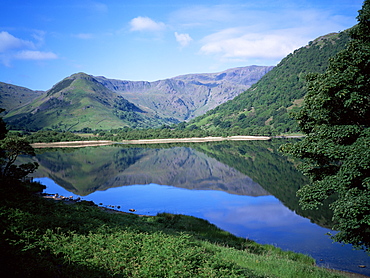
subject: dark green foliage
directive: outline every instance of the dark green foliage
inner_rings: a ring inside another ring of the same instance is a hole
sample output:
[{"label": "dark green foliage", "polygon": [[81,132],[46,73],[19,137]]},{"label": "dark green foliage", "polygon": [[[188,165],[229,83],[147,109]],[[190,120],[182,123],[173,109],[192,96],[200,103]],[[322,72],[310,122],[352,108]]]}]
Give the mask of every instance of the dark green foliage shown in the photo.
[{"label": "dark green foliage", "polygon": [[70,102],[66,101],[63,100],[58,98],[53,97],[39,106],[38,110],[41,111],[52,109],[64,109],[70,105]]},{"label": "dark green foliage", "polygon": [[31,131],[35,131],[36,129],[32,126],[33,122],[33,118],[31,113],[23,113],[14,117],[9,121],[7,121],[7,124],[12,128],[10,129],[18,130]]},{"label": "dark green foliage", "polygon": [[127,100],[121,96],[117,96],[117,97],[114,101],[114,106],[117,110],[124,111],[142,112],[143,112],[142,110],[132,103]]},{"label": "dark green foliage", "polygon": [[[253,85],[250,89],[231,100],[221,105],[190,122],[189,124],[196,124],[204,129],[225,128],[239,128],[238,132],[247,134],[262,135],[298,132],[298,125],[289,114],[290,110],[295,110],[301,103],[306,92],[305,83],[305,75],[311,72],[323,73],[327,67],[329,58],[333,56],[344,48],[349,39],[347,32],[343,32],[338,34],[330,34],[319,38],[312,42],[307,46],[301,48],[286,57],[272,70],[262,77],[260,81]],[[268,126],[269,130],[260,128]]]},{"label": "dark green foliage", "polygon": [[303,206],[307,208],[316,207],[334,194],[337,198],[330,206],[334,214],[333,219],[338,224],[334,227],[340,231],[335,237],[336,240],[354,245],[369,250],[370,242],[370,101],[370,1],[366,0],[358,17],[359,23],[351,29],[350,34],[352,38],[347,48],[330,60],[330,64],[326,72],[322,74],[308,75],[308,91],[303,108],[296,114],[301,130],[307,135],[301,142],[283,146],[282,151],[304,160],[301,170],[313,181],[298,191]]},{"label": "dark green foliage", "polygon": [[87,127],[82,129],[81,128],[80,132],[85,133],[93,133],[94,132],[91,128]]},{"label": "dark green foliage", "polygon": [[123,120],[132,124],[143,122],[145,122],[145,117],[138,113],[144,113],[141,109],[121,96],[118,96],[114,101],[114,107],[116,110],[114,111],[114,115],[118,117],[119,119]]},{"label": "dark green foliage", "polygon": [[65,79],[58,83],[51,89],[47,92],[47,96],[52,95],[67,88],[71,85],[74,80],[75,79],[70,78],[69,79]]},{"label": "dark green foliage", "polygon": [[[4,139],[5,137],[8,132],[7,128],[6,127],[6,123],[4,122],[2,117],[0,117],[0,140]],[[4,109],[0,108],[0,114],[5,111]]]},{"label": "dark green foliage", "polygon": [[27,176],[29,174],[33,172],[37,169],[38,165],[36,162],[31,162],[24,164],[16,165],[15,163],[17,159],[20,155],[35,155],[34,150],[26,139],[16,134],[8,134],[8,130],[6,129],[2,118],[0,118],[0,188],[12,186],[12,183],[20,183],[20,180],[24,180]]},{"label": "dark green foliage", "polygon": [[31,143],[53,142],[58,142],[75,141],[79,141],[84,140],[84,138],[70,132],[60,132],[48,130],[44,131],[38,131],[34,133],[27,135],[27,140]]},{"label": "dark green foliage", "polygon": [[20,165],[18,166],[14,164],[19,155],[35,155],[33,148],[29,144],[25,139],[17,136],[8,136],[0,141],[0,148],[5,152],[4,159],[0,161],[0,177],[4,179],[7,178],[17,179],[21,179],[25,177],[29,174],[33,172],[38,167],[37,163],[29,163]]}]

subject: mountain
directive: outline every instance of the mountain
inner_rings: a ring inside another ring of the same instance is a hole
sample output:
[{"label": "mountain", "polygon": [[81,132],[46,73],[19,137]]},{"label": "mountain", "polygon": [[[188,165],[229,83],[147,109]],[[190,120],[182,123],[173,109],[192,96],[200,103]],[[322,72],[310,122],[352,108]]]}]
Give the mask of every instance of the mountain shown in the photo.
[{"label": "mountain", "polygon": [[122,96],[126,99],[149,110],[157,113],[162,117],[172,117],[180,121],[186,121],[202,114],[233,98],[248,89],[253,84],[258,81],[261,77],[273,68],[272,66],[247,66],[249,67],[235,68],[218,73],[200,74],[190,74],[153,82],[136,81],[125,81],[109,79],[102,77],[95,77],[102,85]]},{"label": "mountain", "polygon": [[[250,66],[240,68],[230,69],[219,73],[197,74],[190,74],[153,82],[141,81],[126,81],[111,79],[100,76],[93,76],[82,73],[75,74],[64,79],[45,92],[36,92],[9,84],[4,84],[0,89],[0,95],[8,98],[3,106],[7,111],[3,119],[14,128],[20,129],[37,130],[45,128],[72,131],[77,131],[87,129],[99,129],[108,130],[121,127],[144,128],[158,127],[181,122],[202,114],[226,101],[230,100],[247,89],[274,67],[263,66]],[[24,90],[26,90],[28,98],[23,100]],[[7,87],[15,89],[10,92]]]},{"label": "mountain", "polygon": [[22,87],[0,82],[0,107],[8,111],[18,107],[23,106],[29,103],[35,99],[40,96],[46,92],[40,91],[35,91]]},{"label": "mountain", "polygon": [[333,33],[320,37],[301,48],[296,50],[283,59],[280,63],[265,75],[256,83],[250,88],[233,99],[216,107],[216,108],[189,122],[187,126],[196,126],[202,129],[214,130],[215,129],[231,129],[235,132],[240,134],[257,135],[265,135],[278,134],[298,131],[297,124],[288,113],[298,108],[302,105],[306,91],[305,84],[305,77],[309,72],[318,73],[323,73],[327,67],[329,58],[345,48],[346,43],[349,41],[349,37],[345,31],[340,33]]},{"label": "mountain", "polygon": [[169,119],[162,119],[155,115],[144,110],[103,86],[92,76],[82,73],[78,73],[66,78],[54,86],[49,90],[35,99],[30,103],[12,110],[4,116],[6,122],[16,128],[22,129],[35,130],[47,128],[71,131],[76,130],[83,130],[84,128],[99,129],[107,129],[118,128],[127,125],[139,125],[145,127],[153,125],[168,124],[177,121]]}]

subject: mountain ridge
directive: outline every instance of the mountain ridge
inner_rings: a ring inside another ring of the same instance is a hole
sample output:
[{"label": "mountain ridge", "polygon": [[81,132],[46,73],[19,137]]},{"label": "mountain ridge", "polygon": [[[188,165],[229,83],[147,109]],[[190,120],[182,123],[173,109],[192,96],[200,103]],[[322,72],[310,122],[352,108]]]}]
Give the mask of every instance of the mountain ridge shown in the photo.
[{"label": "mountain ridge", "polygon": [[[184,75],[152,82],[144,81],[133,81],[110,79],[103,77],[94,77],[103,85],[113,91],[118,93],[128,100],[156,112],[161,116],[173,117],[181,122],[194,118],[215,107],[224,102],[233,98],[247,89],[261,78],[265,74],[273,68],[272,66],[249,66],[245,67],[235,68],[216,73],[194,74]],[[244,75],[237,78],[216,78],[216,76],[222,76],[227,77],[244,69]],[[206,79],[208,79],[207,82],[200,82]]]},{"label": "mountain ridge", "polygon": [[25,123],[30,127],[37,130],[45,127],[55,129],[59,129],[68,131],[79,130],[86,128],[95,128],[99,129],[118,128],[135,120],[143,124],[146,122],[155,121],[154,115],[148,115],[137,106],[101,85],[93,76],[83,73],[76,73],[66,78],[54,85],[51,89],[47,91],[40,97],[27,105],[11,111],[3,118],[11,124],[20,129],[24,128]]},{"label": "mountain ridge", "polygon": [[[36,91],[29,90],[29,100],[24,106],[14,106],[5,105],[6,113],[3,119],[16,129],[24,129],[26,125],[28,129],[36,130],[47,128],[71,131],[81,130],[86,128],[95,129],[109,129],[123,127],[141,128],[156,127],[178,123],[195,117],[238,95],[248,88],[273,67],[261,66],[251,66],[225,70],[219,73],[191,74],[152,82],[146,81],[134,81],[111,79],[100,76],[95,76],[80,72],[65,78],[46,91],[32,94]],[[15,90],[22,87],[4,83],[4,87],[11,86]],[[92,113],[86,113],[87,109],[99,109]],[[1,95],[9,95],[4,90],[0,90]],[[101,121],[95,118],[99,115],[102,117]],[[243,84],[235,83],[243,79]],[[16,99],[12,102],[16,104]]]}]

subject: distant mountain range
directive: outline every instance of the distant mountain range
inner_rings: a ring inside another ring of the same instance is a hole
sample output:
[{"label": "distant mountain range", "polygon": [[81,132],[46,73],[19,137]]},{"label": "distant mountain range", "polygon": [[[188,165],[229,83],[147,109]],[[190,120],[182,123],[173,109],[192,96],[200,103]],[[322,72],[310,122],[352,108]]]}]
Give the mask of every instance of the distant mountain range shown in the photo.
[{"label": "distant mountain range", "polygon": [[231,69],[218,73],[190,74],[153,82],[141,81],[127,81],[110,79],[100,76],[93,76],[82,73],[78,73],[64,79],[45,92],[35,91],[5,83],[0,83],[0,107],[6,109],[4,120],[14,128],[20,129],[37,130],[45,128],[72,131],[82,130],[87,128],[107,130],[126,126],[136,128],[158,127],[164,124],[171,124],[189,120],[204,113],[233,98],[247,89],[273,68],[272,66],[250,66]]},{"label": "distant mountain range", "polygon": [[306,91],[305,76],[309,73],[323,73],[326,69],[330,58],[345,48],[349,38],[346,31],[339,33],[332,33],[318,38],[285,57],[276,67],[268,66],[253,66],[229,69],[219,73],[197,74],[190,74],[153,82],[141,81],[124,81],[78,73],[64,79],[45,92],[35,91],[9,84],[0,83],[0,107],[6,109],[4,119],[12,128],[27,130],[53,129],[66,131],[97,130],[107,130],[124,127],[139,128],[154,128],[186,121],[185,128],[206,130],[231,130],[236,134],[259,135],[269,135],[298,132],[297,122],[291,117],[290,112],[300,108],[303,102]]}]

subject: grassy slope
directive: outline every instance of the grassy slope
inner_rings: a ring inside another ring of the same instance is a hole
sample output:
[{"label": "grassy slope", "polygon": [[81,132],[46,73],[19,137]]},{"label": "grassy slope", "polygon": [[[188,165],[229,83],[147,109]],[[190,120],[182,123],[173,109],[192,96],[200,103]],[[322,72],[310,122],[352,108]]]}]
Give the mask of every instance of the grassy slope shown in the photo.
[{"label": "grassy slope", "polygon": [[34,128],[61,128],[67,130],[81,129],[87,126],[92,126],[96,128],[115,128],[122,127],[123,122],[112,114],[113,92],[109,94],[103,86],[98,86],[86,77],[84,78],[66,79],[56,85],[48,93],[29,105],[10,112],[5,118],[12,120],[20,115],[24,115],[28,117],[32,114],[31,126]]},{"label": "grassy slope", "polygon": [[237,129],[251,135],[267,135],[270,131],[274,134],[297,132],[298,128],[296,123],[289,114],[289,112],[301,106],[306,92],[305,83],[305,75],[311,72],[323,73],[327,67],[329,58],[333,56],[344,48],[349,39],[345,31],[339,34],[333,33],[318,38],[312,42],[307,46],[298,49],[286,57],[273,69],[265,75],[255,84],[249,89],[232,100],[222,104],[207,113],[192,120],[189,124],[194,124],[200,128],[212,130],[217,128],[230,129]]},{"label": "grassy slope", "polygon": [[342,277],[328,271],[313,266],[314,261],[310,258],[293,252],[284,252],[277,248],[267,245],[259,245],[251,241],[236,237],[215,227],[206,221],[192,217],[168,214],[162,214],[155,217],[141,217],[134,215],[102,212],[99,208],[80,203],[68,205],[25,194],[13,185],[12,190],[7,187],[1,189],[1,196],[8,196],[0,203],[1,251],[0,263],[4,273],[10,273],[12,277],[168,277],[329,277]]},{"label": "grassy slope", "polygon": [[[4,119],[16,129],[29,129],[33,130],[48,129],[53,129],[67,131],[81,130],[85,128],[109,130],[126,126],[135,127],[159,126],[164,123],[172,123],[172,119],[163,119],[159,118],[154,115],[133,109],[134,105],[127,102],[128,107],[118,108],[117,103],[124,100],[118,98],[117,94],[107,89],[92,77],[86,74],[79,73],[71,76],[58,83],[50,90],[29,104],[9,112]],[[122,116],[117,115],[118,111]]]},{"label": "grassy slope", "polygon": [[27,88],[14,85],[6,83],[0,82],[0,107],[6,110],[7,111],[9,111],[17,107],[23,106],[29,103],[41,95],[45,93],[41,91],[34,91]]}]

